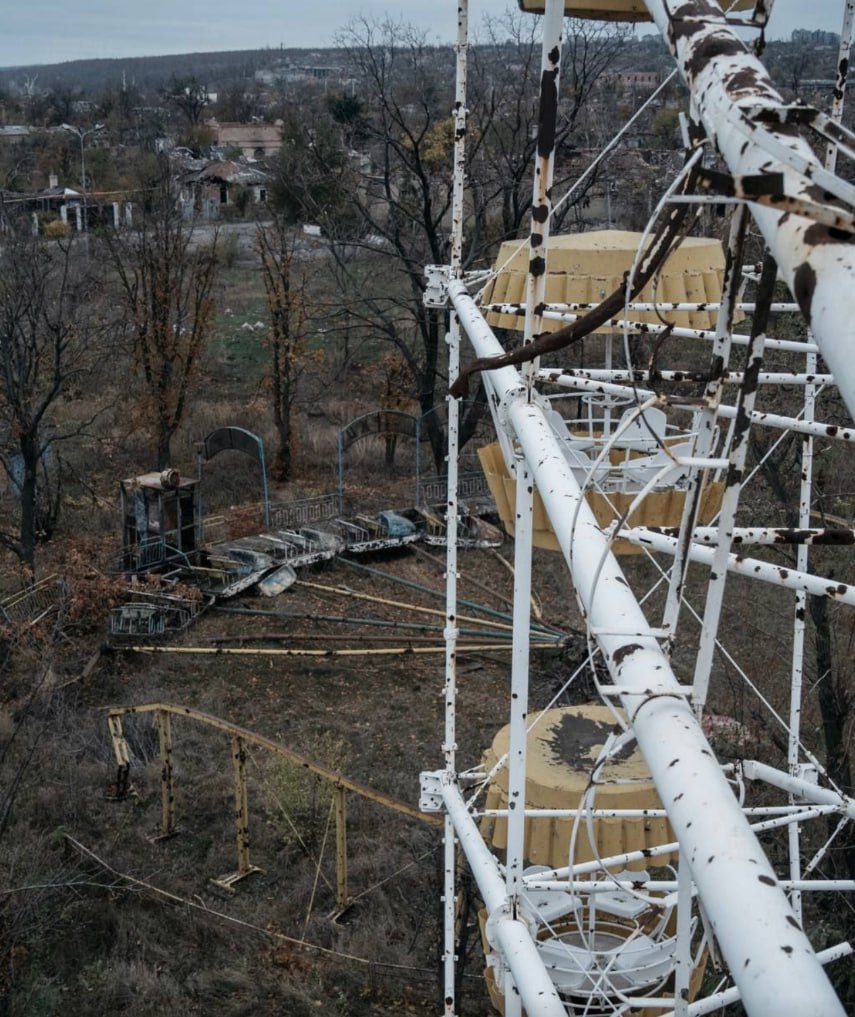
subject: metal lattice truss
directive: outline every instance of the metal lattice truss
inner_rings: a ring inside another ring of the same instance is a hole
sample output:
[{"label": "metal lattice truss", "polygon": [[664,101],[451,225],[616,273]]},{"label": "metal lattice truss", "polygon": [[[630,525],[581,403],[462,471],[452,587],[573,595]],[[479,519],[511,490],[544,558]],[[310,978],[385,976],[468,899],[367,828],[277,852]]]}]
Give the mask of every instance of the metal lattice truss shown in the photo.
[{"label": "metal lattice truss", "polygon": [[[855,818],[855,801],[831,784],[800,738],[806,603],[809,595],[855,606],[855,587],[810,572],[810,547],[853,544],[855,533],[844,519],[818,529],[811,514],[814,437],[850,444],[855,438],[851,420],[815,421],[818,393],[837,390],[849,415],[855,413],[855,188],[835,173],[835,154],[855,154],[854,138],[840,124],[854,3],[845,3],[839,84],[831,116],[785,102],[716,3],[706,0],[644,0],[692,94],[687,166],[662,200],[662,215],[714,200],[732,210],[726,267],[715,329],[692,329],[638,322],[651,303],[632,302],[632,281],[650,259],[641,248],[626,285],[623,310],[604,319],[624,337],[638,330],[706,347],[708,369],[662,372],[631,363],[628,342],[625,365],[575,371],[506,356],[461,271],[466,95],[467,2],[460,0],[458,14],[454,232],[450,267],[430,267],[430,302],[450,308],[450,378],[458,378],[461,343],[467,342],[482,370],[506,470],[515,483],[515,622],[508,751],[497,767],[507,768],[507,809],[490,812],[469,788],[486,786],[495,773],[458,774],[456,730],[456,547],[448,546],[445,768],[422,776],[422,808],[445,813],[445,1013],[455,1014],[455,875],[458,844],[473,872],[483,903],[492,976],[506,1016],[648,1013],[693,1015],[711,1013],[739,1000],[751,1017],[842,1017],[844,1011],[823,966],[853,952],[846,941],[817,954],[801,924],[801,894],[816,890],[852,893],[851,882],[815,878],[826,845],[806,865],[800,857],[799,829],[807,822],[837,817],[837,834]],[[620,708],[623,732],[608,738],[590,775],[589,790],[597,787],[601,767],[637,743],[663,806],[634,816],[666,815],[676,840],[605,858],[526,870],[526,840],[531,821],[551,814],[581,826],[619,813],[597,810],[592,790],[562,809],[526,808],[527,732],[539,722],[528,714],[529,614],[535,495],[540,499],[573,583],[592,653],[609,672],[598,688],[604,702]],[[753,759],[723,767],[705,735],[705,712],[722,616],[730,573],[795,592],[790,714],[780,719],[789,746],[786,770]],[[564,0],[545,0],[541,108],[526,300],[486,309],[524,316],[524,345],[535,340],[547,320],[575,326],[597,306],[544,303],[552,197],[554,117],[559,95]],[[799,526],[734,524],[748,480],[747,452],[754,427],[777,437],[795,434],[802,438]],[[612,552],[617,538],[658,556],[667,593],[661,617],[652,618]],[[689,561],[707,565],[706,593],[692,677],[679,677],[672,662],[680,645]],[[555,410],[559,393],[625,408],[620,420],[586,448]],[[665,527],[631,525],[631,514],[652,492],[671,485],[685,492],[680,524]],[[757,297],[743,304],[742,258],[751,221],[766,242],[767,260],[751,274]],[[700,952],[721,956],[728,980],[703,999],[692,979]],[[632,505],[604,527],[586,497],[594,489],[606,497],[619,488],[632,494]],[[799,307],[810,329],[809,342],[774,338],[774,314]],[[456,514],[457,399],[449,399],[449,528]],[[797,565],[785,569],[743,552],[748,545],[794,544]],[[703,487],[713,475],[722,478],[721,505],[714,525],[702,525],[698,513]],[[757,834],[774,829],[787,831],[789,856],[783,872],[768,859]],[[486,841],[480,825],[488,815],[507,821],[507,839],[500,858]],[[768,395],[784,384],[804,394],[799,412],[781,412]],[[669,878],[623,871],[642,859],[675,859]],[[763,370],[764,356],[781,350],[804,357],[800,370]],[[686,441],[667,442],[660,424],[665,412],[686,415]],[[764,782],[777,804],[748,808],[742,796],[747,782]],[[632,927],[635,897],[657,910],[659,921]],[[743,308],[754,316],[750,335],[734,332],[734,315]],[[773,302],[775,276],[786,282],[796,304]],[[630,435],[636,442],[616,482],[614,451],[627,448]],[[623,923],[618,935],[605,917],[608,899]],[[758,2],[753,23],[763,26],[773,4]],[[738,368],[729,363],[737,347],[746,348]],[[697,305],[657,304],[665,313]],[[829,146],[820,159],[807,139]]]}]

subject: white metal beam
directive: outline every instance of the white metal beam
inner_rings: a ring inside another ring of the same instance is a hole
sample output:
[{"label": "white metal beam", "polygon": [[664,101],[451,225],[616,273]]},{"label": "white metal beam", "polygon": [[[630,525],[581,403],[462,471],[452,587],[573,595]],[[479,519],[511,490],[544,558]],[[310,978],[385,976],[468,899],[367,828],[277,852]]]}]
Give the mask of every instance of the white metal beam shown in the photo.
[{"label": "white metal beam", "polygon": [[[801,572],[755,558],[748,558],[730,553],[721,563],[722,569],[753,579],[816,596],[825,597],[855,607],[855,586],[844,584],[809,573]],[[676,554],[678,547],[678,539],[651,528],[638,527],[620,529],[618,535],[634,545],[669,554]],[[715,561],[715,547],[691,543],[688,549],[689,560],[713,566]]]},{"label": "white metal beam", "polygon": [[760,780],[786,791],[804,800],[820,805],[832,805],[839,809],[851,819],[855,820],[855,800],[835,791],[822,788],[803,779],[783,772],[763,763],[753,760],[745,760],[742,764],[742,773],[747,780]]},{"label": "white metal beam", "polygon": [[506,895],[506,884],[499,870],[497,861],[485,843],[478,827],[471,815],[457,785],[448,781],[447,776],[443,774],[442,793],[443,801],[480,892],[488,915],[488,935],[510,972],[527,1014],[533,1017],[567,1017],[567,1013],[534,943],[530,927],[523,921],[514,916]]},{"label": "white metal beam", "polygon": [[[774,872],[731,791],[674,674],[564,458],[558,440],[538,403],[528,401],[520,374],[510,367],[491,371],[491,387],[498,397],[497,415],[517,441],[531,471],[572,576],[579,604],[591,627],[603,631],[596,637],[614,682],[630,690],[621,699],[733,977],[751,1017],[845,1017],[841,1005],[781,889]],[[451,301],[478,357],[500,356],[503,350],[461,282],[449,285]]]}]

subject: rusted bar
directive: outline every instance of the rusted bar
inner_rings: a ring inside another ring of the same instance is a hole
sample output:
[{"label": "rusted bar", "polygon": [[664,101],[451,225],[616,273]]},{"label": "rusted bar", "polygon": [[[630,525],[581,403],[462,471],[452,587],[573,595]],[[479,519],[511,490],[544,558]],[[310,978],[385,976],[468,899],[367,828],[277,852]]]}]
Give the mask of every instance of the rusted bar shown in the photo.
[{"label": "rusted bar", "polygon": [[346,789],[339,785],[334,788],[335,821],[336,825],[336,863],[337,867],[336,900],[337,913],[341,913],[347,908],[349,900],[348,895],[347,837],[347,828]]},{"label": "rusted bar", "polygon": [[120,800],[127,797],[129,790],[130,754],[128,745],[124,736],[121,716],[108,715],[108,728],[110,733],[113,750],[117,765],[117,772],[115,784],[108,793],[107,798],[114,800]]},{"label": "rusted bar", "polygon": [[[331,649],[219,647],[190,647],[151,645],[133,645],[121,648],[126,652],[181,655],[191,654],[255,656],[310,657],[326,658],[345,657],[397,656],[443,654],[447,651],[444,646],[412,646],[402,645],[392,648],[354,649],[350,648],[337,650]],[[511,644],[466,644],[465,649],[469,652],[506,652]],[[553,643],[543,643],[538,648],[554,649]]]},{"label": "rusted bar", "polygon": [[247,876],[262,871],[250,863],[249,817],[246,772],[246,749],[244,740],[238,733],[233,733],[231,739],[231,749],[233,768],[235,829],[237,853],[237,868],[234,872],[211,880],[214,884],[230,892],[234,892],[235,885]]},{"label": "rusted bar", "polygon": [[[244,744],[254,744],[276,754],[338,786],[342,786],[362,797],[393,811],[435,826],[442,826],[442,820],[436,816],[424,814],[410,805],[382,792],[349,778],[335,770],[313,761],[262,735],[194,708],[175,704],[159,703],[151,703],[131,706],[109,708],[108,723],[111,733],[116,729],[121,735],[122,717],[126,715],[152,713],[163,711],[201,723],[242,739]],[[117,753],[117,760],[121,763],[121,759]],[[114,739],[114,752],[117,744]]]},{"label": "rusted bar", "polygon": [[173,776],[173,757],[171,723],[171,716],[167,711],[159,710],[156,715],[159,737],[161,772],[161,837],[171,837],[175,832],[175,806]]}]

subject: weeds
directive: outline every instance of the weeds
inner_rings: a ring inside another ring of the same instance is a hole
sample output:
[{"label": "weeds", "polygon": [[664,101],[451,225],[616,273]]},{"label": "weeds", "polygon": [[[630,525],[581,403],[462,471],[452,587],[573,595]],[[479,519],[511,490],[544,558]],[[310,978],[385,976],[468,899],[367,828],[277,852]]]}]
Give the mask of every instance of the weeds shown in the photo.
[{"label": "weeds", "polygon": [[[333,801],[334,787],[329,781],[282,757],[273,757],[267,765],[263,783],[263,795],[267,819],[278,841],[285,847],[299,846],[305,850],[310,850],[318,846],[328,825],[331,806]],[[349,749],[343,738],[329,731],[323,731],[304,748],[304,754],[314,761],[339,772],[346,772],[349,760]]]}]

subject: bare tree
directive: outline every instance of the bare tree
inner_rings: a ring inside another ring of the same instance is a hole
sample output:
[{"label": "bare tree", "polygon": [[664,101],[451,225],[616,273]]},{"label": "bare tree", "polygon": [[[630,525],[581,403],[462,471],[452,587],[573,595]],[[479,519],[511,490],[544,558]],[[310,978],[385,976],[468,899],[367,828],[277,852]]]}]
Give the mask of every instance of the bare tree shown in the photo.
[{"label": "bare tree", "polygon": [[74,116],[77,102],[83,98],[83,90],[79,86],[66,81],[57,80],[50,87],[47,98],[50,107],[52,120],[57,124],[70,121]]},{"label": "bare tree", "polygon": [[[486,21],[485,38],[472,48],[471,105],[473,112],[471,134],[480,141],[470,154],[469,186],[473,197],[473,225],[469,233],[481,250],[474,246],[470,256],[475,257],[494,242],[518,237],[526,223],[532,200],[531,178],[537,141],[538,105],[541,54],[538,20],[519,12],[507,12],[503,18]],[[588,114],[592,94],[605,71],[612,65],[627,39],[626,27],[573,19],[566,22],[564,51],[562,55],[562,84],[555,138],[556,152],[573,145],[582,120]],[[552,187],[558,197],[569,181],[559,176]],[[557,214],[556,227],[565,218],[572,205],[565,204]],[[591,176],[585,191],[576,195],[573,204],[583,201],[594,180]]]},{"label": "bare tree", "polygon": [[67,424],[58,416],[59,405],[71,386],[78,381],[93,363],[103,325],[96,317],[98,287],[87,262],[77,263],[69,244],[32,236],[26,220],[17,231],[11,226],[0,250],[0,462],[18,509],[0,524],[0,545],[12,551],[32,575],[35,569],[35,551],[38,540],[50,538],[59,512],[59,492],[47,464],[58,443],[80,433],[83,423]]},{"label": "bare tree", "polygon": [[[439,409],[446,393],[444,342],[447,326],[445,313],[424,307],[424,266],[448,261],[454,132],[449,84],[455,70],[449,52],[429,45],[416,29],[390,21],[376,22],[364,18],[353,21],[339,39],[347,58],[357,102],[349,113],[358,125],[343,123],[342,110],[318,111],[305,131],[283,153],[280,192],[293,217],[319,223],[331,241],[340,300],[351,324],[362,325],[392,345],[407,365],[438,471],[444,470],[445,432]],[[510,42],[491,39],[476,60],[477,95],[471,105],[485,109],[471,124],[467,139],[468,181],[466,263],[471,265],[490,256],[498,240],[519,234],[531,204],[532,155],[536,142],[539,59],[532,19],[509,18]],[[570,23],[568,86],[562,96],[557,144],[565,144],[594,82],[609,62],[622,38],[613,28],[598,33]],[[483,389],[464,413],[460,434],[464,442],[474,431],[484,406]],[[507,62],[524,66],[507,86]],[[498,224],[491,209],[501,207]]]},{"label": "bare tree", "polygon": [[177,77],[173,75],[163,92],[164,101],[167,106],[177,112],[185,121],[189,127],[195,127],[199,125],[205,109],[209,103],[209,97],[207,85],[197,79],[195,75],[187,77]]},{"label": "bare tree", "polygon": [[130,234],[108,234],[107,241],[119,282],[119,293],[132,346],[134,361],[143,390],[142,409],[143,425],[150,433],[159,470],[170,464],[172,439],[184,419],[188,398],[198,375],[200,357],[213,327],[215,306],[213,292],[217,269],[217,234],[205,244],[183,218],[176,199],[168,164],[164,161],[153,193],[142,202],[137,224]]},{"label": "bare tree", "polygon": [[240,78],[230,83],[219,95],[217,104],[218,118],[222,121],[232,121],[247,122],[263,113],[264,107],[261,89],[253,79]]},{"label": "bare tree", "polygon": [[348,205],[357,222],[345,235],[322,222],[331,234],[342,301],[347,304],[352,322],[365,324],[394,346],[408,367],[438,470],[445,468],[444,430],[439,415],[433,412],[444,393],[443,349],[446,330],[445,314],[424,307],[423,265],[447,261],[452,180],[449,171],[454,140],[453,121],[449,114],[448,78],[454,71],[447,52],[427,44],[423,35],[410,27],[388,21],[379,23],[361,19],[352,22],[341,38],[361,102],[359,132],[363,148],[358,157],[351,157]]},{"label": "bare tree", "polygon": [[293,239],[288,231],[284,218],[280,216],[265,224],[258,223],[256,229],[256,243],[259,253],[270,323],[267,340],[270,358],[267,378],[278,444],[271,472],[276,479],[286,481],[292,479],[294,463],[293,448],[294,410],[298,395],[298,384],[311,358],[306,347],[307,324],[306,276],[297,269]]}]

